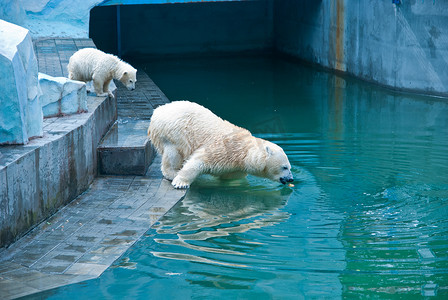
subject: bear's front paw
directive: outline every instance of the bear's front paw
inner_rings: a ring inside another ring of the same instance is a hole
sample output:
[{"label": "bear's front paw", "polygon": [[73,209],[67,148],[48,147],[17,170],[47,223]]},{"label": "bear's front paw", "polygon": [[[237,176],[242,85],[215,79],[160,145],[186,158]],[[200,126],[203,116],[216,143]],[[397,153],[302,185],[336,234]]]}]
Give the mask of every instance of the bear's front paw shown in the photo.
[{"label": "bear's front paw", "polygon": [[175,189],[180,189],[189,188],[190,183],[186,182],[179,178],[179,176],[177,176],[173,179],[172,183],[173,187],[177,188]]}]

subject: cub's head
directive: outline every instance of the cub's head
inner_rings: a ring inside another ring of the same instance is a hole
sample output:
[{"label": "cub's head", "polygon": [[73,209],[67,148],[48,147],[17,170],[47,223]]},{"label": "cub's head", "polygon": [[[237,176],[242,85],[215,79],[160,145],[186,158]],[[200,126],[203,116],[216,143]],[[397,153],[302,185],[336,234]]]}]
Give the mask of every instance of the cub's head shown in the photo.
[{"label": "cub's head", "polygon": [[135,68],[131,67],[128,70],[124,71],[120,79],[124,86],[125,85],[128,90],[133,90],[135,89],[136,77],[137,70]]},{"label": "cub's head", "polygon": [[266,153],[266,166],[264,171],[265,177],[270,179],[274,181],[280,182],[284,184],[294,181],[293,176],[291,172],[291,166],[289,161],[287,157],[282,148],[275,144],[267,141],[265,141],[264,146]]}]

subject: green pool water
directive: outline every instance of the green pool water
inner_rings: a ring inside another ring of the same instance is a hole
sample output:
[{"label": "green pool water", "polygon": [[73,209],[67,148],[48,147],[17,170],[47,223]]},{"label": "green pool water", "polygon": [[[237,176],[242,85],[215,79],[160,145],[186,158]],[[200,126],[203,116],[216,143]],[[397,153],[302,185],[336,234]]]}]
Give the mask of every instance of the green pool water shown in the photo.
[{"label": "green pool water", "polygon": [[279,144],[289,156],[295,178],[294,187],[285,187],[267,180],[249,176],[247,180],[221,181],[205,176],[196,181],[181,201],[112,267],[98,279],[60,288],[40,295],[52,299],[257,299],[419,298],[426,297],[448,299],[448,100],[396,93],[364,82],[331,74],[276,58],[256,57],[228,57],[224,58],[154,60],[145,62],[145,70],[171,100],[188,100],[200,103],[231,122],[249,129],[256,135]]}]

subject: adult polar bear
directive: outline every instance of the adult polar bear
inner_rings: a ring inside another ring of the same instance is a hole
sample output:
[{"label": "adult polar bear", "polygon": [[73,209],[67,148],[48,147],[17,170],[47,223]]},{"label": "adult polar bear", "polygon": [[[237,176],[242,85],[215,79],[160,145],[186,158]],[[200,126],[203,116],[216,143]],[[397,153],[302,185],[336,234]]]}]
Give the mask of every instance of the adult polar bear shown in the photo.
[{"label": "adult polar bear", "polygon": [[120,80],[125,85],[128,90],[135,90],[136,74],[137,70],[127,63],[121,60],[117,57],[113,55],[105,53],[95,48],[83,48],[76,52],[70,57],[68,67],[69,79],[87,82],[93,80],[94,92],[99,96],[114,96],[109,90],[109,85],[112,79]]},{"label": "adult polar bear", "polygon": [[176,101],[161,106],[154,110],[148,130],[149,137],[156,149],[162,156],[162,164],[161,169],[164,177],[172,181],[172,185],[176,188],[188,188],[199,174],[209,174],[225,178],[239,178],[244,177],[248,174],[266,178],[283,183],[292,182],[293,178],[289,161],[283,150],[277,145],[268,141],[252,136],[248,130],[238,127],[220,118],[204,107],[198,104],[186,101]]}]

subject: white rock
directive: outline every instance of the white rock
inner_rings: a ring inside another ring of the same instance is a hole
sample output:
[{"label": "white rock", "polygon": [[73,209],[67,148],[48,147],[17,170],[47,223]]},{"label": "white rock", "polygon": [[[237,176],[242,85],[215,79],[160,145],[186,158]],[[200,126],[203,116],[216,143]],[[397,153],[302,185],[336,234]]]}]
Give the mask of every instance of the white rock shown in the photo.
[{"label": "white rock", "polygon": [[8,22],[0,20],[0,130],[0,144],[24,144],[28,142],[29,138],[42,136],[43,119],[40,101],[40,89],[37,77],[37,61],[34,52],[31,37],[28,30]]},{"label": "white rock", "polygon": [[55,77],[47,75],[48,74],[39,73],[39,82],[43,94],[41,98],[42,108],[45,117],[52,117],[67,114],[72,114],[87,111],[87,96],[85,83],[68,79],[64,77]]}]

